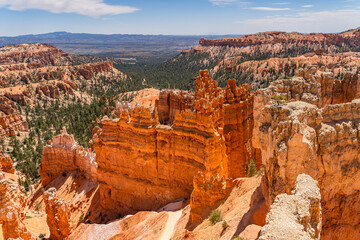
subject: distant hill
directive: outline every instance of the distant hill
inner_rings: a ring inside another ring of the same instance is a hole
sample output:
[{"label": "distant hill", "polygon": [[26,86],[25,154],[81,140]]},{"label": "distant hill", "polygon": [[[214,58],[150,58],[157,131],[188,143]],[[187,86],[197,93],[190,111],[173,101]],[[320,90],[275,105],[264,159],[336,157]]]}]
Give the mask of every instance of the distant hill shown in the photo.
[{"label": "distant hill", "polygon": [[134,52],[151,52],[174,53],[180,52],[181,50],[190,48],[198,44],[201,38],[213,39],[218,38],[227,38],[238,37],[242,35],[191,35],[187,36],[169,35],[144,35],[122,34],[113,34],[111,35],[97,34],[59,32],[53,32],[55,33],[50,33],[34,35],[25,35],[13,37],[0,37],[0,46],[15,44],[32,43],[45,43],[54,45],[66,52],[72,54],[89,54],[126,53],[131,53],[132,56]]}]

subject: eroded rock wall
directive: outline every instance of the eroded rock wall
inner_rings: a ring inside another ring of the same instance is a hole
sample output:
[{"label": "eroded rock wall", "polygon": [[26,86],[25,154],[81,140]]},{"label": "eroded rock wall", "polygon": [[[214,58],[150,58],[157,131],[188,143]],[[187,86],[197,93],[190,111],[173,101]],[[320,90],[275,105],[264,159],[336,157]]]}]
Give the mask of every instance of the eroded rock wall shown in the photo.
[{"label": "eroded rock wall", "polygon": [[70,235],[71,231],[76,227],[72,224],[71,215],[71,207],[69,203],[57,197],[55,188],[51,188],[44,193],[44,200],[47,216],[47,223],[50,229],[50,239],[54,239],[58,240],[63,239]]},{"label": "eroded rock wall", "polygon": [[[326,103],[332,103],[327,100],[335,98],[331,95],[324,94],[320,91],[310,95],[317,97],[304,97],[304,95],[290,94],[289,103],[283,102],[265,106],[267,100],[272,94],[264,96],[261,92],[255,101],[255,123],[253,145],[261,149],[263,162],[269,185],[270,204],[280,192],[289,194],[294,188],[297,174],[306,173],[318,181],[322,197],[323,215],[323,222],[322,239],[348,239],[359,238],[358,216],[360,207],[358,202],[360,190],[356,180],[360,177],[359,165],[360,149],[359,142],[360,100],[356,99],[348,102],[352,98],[342,97],[336,99],[343,99],[346,103],[322,106]],[[295,78],[293,82],[282,83],[282,87],[288,86],[291,90],[294,86],[298,89],[309,84],[315,77],[308,80]],[[329,93],[340,92],[345,96],[348,91],[339,85]],[[299,99],[303,101],[290,102]],[[277,80],[274,85],[279,84]],[[272,87],[264,91],[269,91]],[[275,90],[274,94],[279,94]]]},{"label": "eroded rock wall", "polygon": [[192,110],[194,102],[194,93],[189,91],[189,92],[177,90],[164,90],[160,92],[158,101],[156,101],[156,106],[159,116],[159,120],[161,124],[173,124],[176,114],[187,109]]},{"label": "eroded rock wall", "polygon": [[15,136],[17,131],[28,131],[29,128],[28,125],[27,121],[21,116],[17,114],[3,115],[0,114],[0,137],[3,136]]},{"label": "eroded rock wall", "polygon": [[71,171],[76,170],[82,171],[87,177],[95,182],[97,181],[97,170],[96,155],[88,149],[79,146],[72,135],[67,134],[65,127],[59,135],[54,137],[43,149],[43,155],[42,162],[40,166],[39,171],[41,178],[43,187],[45,186],[58,176],[62,174],[65,174]]},{"label": "eroded rock wall", "polygon": [[0,175],[0,222],[2,225],[2,230],[4,239],[12,238],[16,239],[20,238],[26,240],[35,239],[32,235],[28,230],[24,224],[26,203],[26,197],[24,193],[24,188],[10,184],[7,179],[1,179]]},{"label": "eroded rock wall", "polygon": [[246,177],[245,169],[246,163],[249,163],[254,158],[259,170],[261,165],[261,158],[260,151],[253,148],[252,143],[252,135],[254,123],[253,116],[253,110],[254,96],[250,91],[250,87],[247,83],[237,88],[235,80],[229,80],[224,93],[225,94],[224,111],[224,134],[226,141],[226,151],[228,158],[228,169],[230,178]]},{"label": "eroded rock wall", "polygon": [[194,111],[182,111],[175,115],[173,126],[160,125],[156,110],[152,112],[146,108],[140,107],[130,110],[123,106],[118,114],[119,119],[102,121],[102,130],[93,138],[99,166],[98,171],[98,179],[100,186],[101,205],[107,209],[115,209],[122,214],[134,211],[155,209],[171,201],[189,196],[193,188],[193,179],[196,173],[200,171],[210,174],[217,173],[227,175],[227,164],[225,150],[225,140],[222,134],[223,124],[223,96],[215,81],[211,80],[207,72],[202,72],[198,78],[195,98]]}]

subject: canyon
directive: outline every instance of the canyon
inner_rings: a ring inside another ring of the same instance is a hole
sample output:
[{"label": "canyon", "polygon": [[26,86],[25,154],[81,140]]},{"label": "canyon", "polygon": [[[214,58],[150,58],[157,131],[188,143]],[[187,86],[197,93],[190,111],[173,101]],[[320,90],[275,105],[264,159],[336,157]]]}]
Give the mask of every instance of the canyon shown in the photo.
[{"label": "canyon", "polygon": [[[107,106],[103,117],[92,122],[92,138],[87,147],[83,147],[68,130],[69,124],[45,143],[41,151],[42,159],[39,169],[41,180],[26,190],[20,184],[27,178],[17,170],[18,161],[12,161],[11,151],[4,149],[0,153],[0,226],[4,238],[34,239],[42,237],[53,239],[259,239],[359,239],[360,191],[357,181],[360,177],[359,164],[360,78],[359,57],[357,53],[330,53],[331,47],[346,46],[350,48],[358,46],[359,31],[354,30],[339,34],[309,34],[272,32],[246,36],[239,39],[203,40],[192,51],[206,51],[210,48],[229,47],[231,51],[259,46],[264,49],[272,45],[282,44],[297,45],[306,44],[316,46],[329,41],[329,48],[321,50],[310,49],[308,53],[290,58],[277,57],[239,63],[236,58],[219,61],[217,67],[235,71],[256,70],[254,81],[274,77],[267,87],[253,91],[250,84],[240,84],[234,79],[229,79],[224,87],[220,87],[218,81],[212,79],[214,69],[200,71],[195,80],[195,91],[174,89],[159,90],[151,88],[138,91],[121,93],[118,98],[102,98],[106,102],[117,102],[112,106]],[[33,106],[38,98],[42,101],[70,100],[66,96],[74,96],[85,103],[93,98],[81,89],[93,89],[101,77],[105,82],[114,77],[131,81],[125,74],[115,69],[110,62],[91,63],[71,65],[72,57],[50,45],[31,45],[9,46],[0,52],[1,73],[10,72],[16,80],[6,80],[1,91],[1,116],[17,119],[3,126],[3,137],[19,137],[30,129],[21,106]],[[17,81],[23,81],[32,88],[17,85]],[[47,67],[49,74],[43,74],[42,67]],[[110,86],[103,86],[103,90],[109,90]],[[40,84],[31,78],[41,79]],[[37,65],[29,65],[33,60]]]}]

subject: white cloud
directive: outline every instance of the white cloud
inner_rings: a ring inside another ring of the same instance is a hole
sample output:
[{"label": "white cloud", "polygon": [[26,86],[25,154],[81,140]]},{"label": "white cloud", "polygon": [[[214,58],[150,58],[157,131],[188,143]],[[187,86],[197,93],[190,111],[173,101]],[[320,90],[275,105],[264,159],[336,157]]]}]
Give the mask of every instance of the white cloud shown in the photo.
[{"label": "white cloud", "polygon": [[236,0],[208,0],[214,5],[228,5],[232,4],[236,2]]},{"label": "white cloud", "polygon": [[313,5],[302,5],[303,8],[309,8],[313,7]]},{"label": "white cloud", "polygon": [[359,27],[360,17],[360,10],[351,10],[341,9],[343,10],[311,12],[299,12],[291,16],[270,16],[258,19],[251,19],[237,22],[241,24],[241,26],[237,31],[244,33],[248,33],[268,31],[278,30],[290,32],[294,31],[306,33],[313,32],[340,32],[349,29]]},{"label": "white cloud", "polygon": [[283,11],[292,10],[289,8],[281,8],[265,7],[251,7],[248,9],[254,10],[269,11]]},{"label": "white cloud", "polygon": [[31,9],[36,9],[48,11],[54,13],[75,13],[88,16],[96,18],[105,15],[114,15],[127,13],[131,13],[140,10],[134,7],[115,5],[109,5],[103,2],[103,0],[0,0],[0,7],[5,7],[11,10],[17,11],[21,11]]},{"label": "white cloud", "polygon": [[288,2],[280,2],[276,3],[271,3],[271,5],[287,5],[290,3]]}]

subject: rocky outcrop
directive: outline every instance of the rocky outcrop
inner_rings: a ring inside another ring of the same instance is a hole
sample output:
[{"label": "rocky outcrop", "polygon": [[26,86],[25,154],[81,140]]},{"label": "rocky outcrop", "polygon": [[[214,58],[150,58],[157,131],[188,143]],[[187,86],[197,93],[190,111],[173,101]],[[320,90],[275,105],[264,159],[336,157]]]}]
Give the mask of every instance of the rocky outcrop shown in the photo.
[{"label": "rocky outcrop", "polygon": [[235,184],[232,179],[224,179],[224,177],[219,178],[219,175],[214,175],[210,177],[206,177],[203,173],[198,173],[194,178],[193,185],[194,189],[191,194],[190,202],[191,210],[191,219],[192,223],[200,223],[209,216],[212,210],[217,208],[229,195],[231,191]]},{"label": "rocky outcrop", "polygon": [[47,217],[47,223],[50,229],[50,239],[61,240],[59,239],[64,239],[71,234],[71,230],[73,230],[77,225],[72,224],[71,215],[71,206],[69,206],[69,203],[57,197],[55,188],[51,188],[44,193],[44,200],[46,209]]},{"label": "rocky outcrop", "polygon": [[43,155],[42,162],[40,166],[39,171],[41,178],[43,187],[45,186],[58,176],[74,170],[78,170],[82,172],[90,179],[95,182],[97,181],[97,167],[96,158],[95,154],[88,149],[79,146],[72,135],[67,134],[65,127],[61,132],[61,134],[53,138],[52,142],[49,142],[43,149]]},{"label": "rocky outcrop", "polygon": [[[62,82],[58,82],[56,85],[57,87],[63,91],[65,95],[74,95],[74,88],[72,87],[74,84],[69,85],[69,84],[64,81],[64,83]],[[67,82],[69,82],[68,80]],[[75,87],[76,89],[76,86]]]},{"label": "rocky outcrop", "polygon": [[36,93],[42,95],[44,95],[51,98],[59,98],[60,96],[60,92],[58,87],[54,85],[50,84],[48,84],[46,85],[40,86],[36,88]]},{"label": "rocky outcrop", "polygon": [[13,101],[14,101],[23,106],[27,105],[28,102],[31,97],[30,93],[27,91],[23,91],[22,93],[16,94],[15,94],[8,92],[7,92],[3,95],[8,98]]},{"label": "rocky outcrop", "polygon": [[17,131],[28,131],[28,124],[26,120],[21,116],[17,114],[10,114],[12,115],[1,116],[0,114],[0,136],[15,136]]},{"label": "rocky outcrop", "polygon": [[228,158],[228,169],[230,178],[244,177],[246,176],[245,169],[246,164],[255,159],[258,167],[260,170],[261,162],[261,157],[260,152],[252,147],[252,141],[251,143],[254,122],[253,119],[253,106],[254,96],[250,91],[250,86],[246,84],[239,87],[236,86],[236,80],[229,80],[224,95],[225,95],[224,104],[224,134],[226,141],[226,151]]},{"label": "rocky outcrop", "polygon": [[26,240],[35,239],[25,226],[23,222],[25,218],[24,212],[26,207],[26,199],[23,188],[16,186],[10,184],[7,179],[2,179],[0,182],[0,222],[2,225],[2,230],[4,239],[8,239],[13,238],[15,239],[20,238]]},{"label": "rocky outcrop", "polygon": [[13,163],[10,157],[6,153],[5,155],[1,149],[0,152],[0,167],[1,171],[9,173],[14,173],[15,171],[15,169],[13,167]]},{"label": "rocky outcrop", "polygon": [[283,194],[278,195],[275,199],[266,218],[266,225],[261,230],[259,240],[296,240],[301,239],[303,240],[320,239],[320,234],[322,225],[321,206],[321,196],[317,181],[313,180],[309,175],[302,174],[298,176],[295,184],[295,188],[291,195]]},{"label": "rocky outcrop", "polygon": [[108,61],[109,62],[102,62],[87,64],[79,66],[77,69],[78,72],[84,79],[89,80],[97,73],[110,72],[113,70],[113,63]]},{"label": "rocky outcrop", "polygon": [[[43,66],[52,65],[56,65],[63,64],[70,61],[71,59],[70,55],[65,53],[61,50],[53,46],[46,44],[34,43],[36,44],[31,44],[13,45],[5,46],[1,48],[0,53],[0,71],[11,70],[21,70],[26,67],[27,68],[38,68]],[[6,66],[1,66],[2,65],[8,65]]]},{"label": "rocky outcrop", "polygon": [[175,119],[175,115],[180,112],[187,110],[187,109],[192,110],[194,102],[194,93],[190,92],[183,91],[177,90],[164,90],[160,92],[158,101],[156,101],[156,106],[159,116],[159,120],[161,124],[172,124]]},{"label": "rocky outcrop", "polygon": [[214,174],[218,173],[227,177],[227,170],[224,139],[222,133],[223,125],[222,121],[223,113],[222,104],[223,98],[221,89],[217,88],[216,82],[211,80],[207,72],[201,72],[197,80],[197,86],[194,103],[194,111],[183,111],[176,114],[172,127],[165,125],[159,125],[157,110],[153,112],[143,107],[137,107],[133,110],[125,105],[118,105],[118,119],[110,120],[105,118],[102,122],[102,131],[97,131],[93,139],[95,143],[94,147],[97,154],[99,187],[100,191],[101,205],[107,209],[111,209],[120,213],[128,213],[134,211],[156,209],[167,203],[179,198],[188,197],[193,189],[193,178],[199,170],[208,174]]},{"label": "rocky outcrop", "polygon": [[[220,74],[223,72],[231,72],[235,74],[244,81],[250,84],[253,90],[260,87],[268,87],[269,83],[275,80],[288,78],[295,75],[297,70],[300,68],[307,69],[305,68],[324,69],[321,71],[332,72],[337,79],[341,79],[343,74],[344,74],[350,69],[356,68],[360,63],[359,54],[355,52],[341,53],[334,53],[322,55],[318,55],[316,50],[315,52],[289,58],[279,57],[258,61],[256,60],[244,61],[242,56],[233,55],[227,56],[217,64],[214,68],[210,70],[211,75],[216,74]],[[225,80],[226,73],[224,76],[218,76],[220,81]]]},{"label": "rocky outcrop", "polygon": [[0,110],[6,115],[10,115],[15,113],[16,109],[16,103],[15,103],[7,98],[8,97],[0,96]]},{"label": "rocky outcrop", "polygon": [[[359,187],[354,180],[360,178],[358,165],[359,157],[359,119],[360,103],[358,99],[348,102],[351,98],[338,96],[357,96],[345,94],[354,90],[352,84],[348,85],[351,89],[344,89],[342,84],[324,84],[323,87],[331,87],[332,91],[321,91],[321,83],[315,89],[302,90],[321,74],[316,73],[314,77],[307,80],[296,78],[292,81],[281,80],[276,82],[268,89],[287,89],[288,102],[299,99],[310,103],[297,101],[288,103],[276,102],[272,105],[264,106],[271,95],[277,91],[264,95],[260,92],[255,101],[254,112],[255,123],[253,144],[261,149],[266,174],[269,184],[270,202],[272,202],[278,194],[283,193],[289,194],[295,185],[295,176],[305,173],[318,180],[322,196],[323,216],[323,227],[321,239],[351,239],[360,237],[358,229],[359,203]],[[328,99],[343,99],[346,103],[322,106],[332,102]]]},{"label": "rocky outcrop", "polygon": [[326,34],[318,33],[304,34],[292,32],[292,33],[274,31],[272,32],[266,32],[248,35],[243,36],[238,38],[216,39],[212,40],[206,39],[201,39],[198,43],[202,46],[219,46],[244,47],[252,46],[269,44],[273,45],[280,44],[292,44],[313,45],[317,45],[321,46],[323,44],[329,45],[333,45],[339,47],[347,46],[348,47],[357,47],[360,43],[360,33],[357,29],[338,34]]}]

